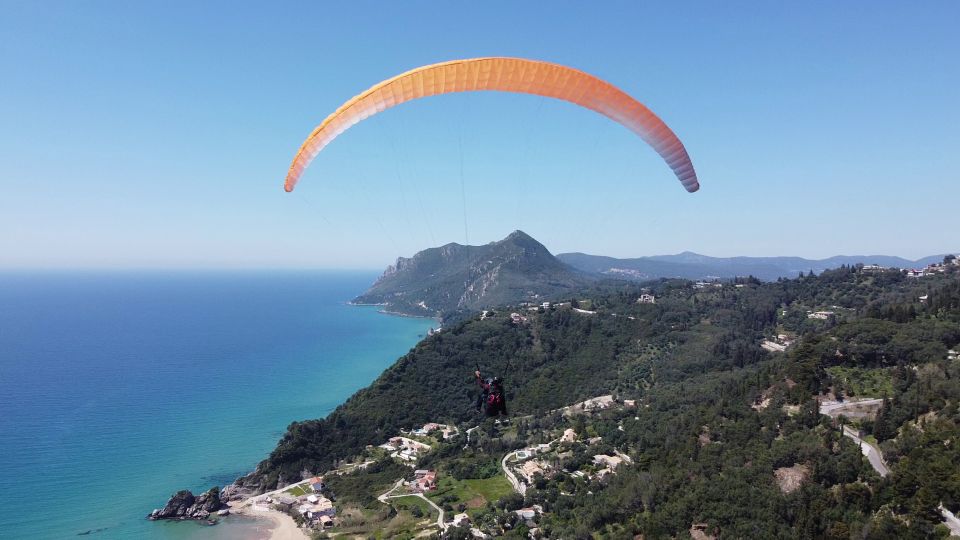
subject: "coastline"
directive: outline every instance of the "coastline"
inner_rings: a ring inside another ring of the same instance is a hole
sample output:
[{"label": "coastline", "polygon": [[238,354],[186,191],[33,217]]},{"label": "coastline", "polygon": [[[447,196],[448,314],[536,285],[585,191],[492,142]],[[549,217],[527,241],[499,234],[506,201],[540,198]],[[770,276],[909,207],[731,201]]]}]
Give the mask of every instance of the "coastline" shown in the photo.
[{"label": "coastline", "polygon": [[442,322],[440,318],[432,316],[422,315],[414,315],[400,312],[390,311],[386,309],[381,309],[376,312],[387,315],[401,317],[421,319],[430,319],[440,323]]},{"label": "coastline", "polygon": [[253,498],[228,503],[231,514],[253,518],[257,520],[271,522],[267,539],[272,540],[306,540],[310,538],[304,530],[298,527],[292,517],[276,510],[255,505],[250,502]]},{"label": "coastline", "polygon": [[[274,492],[266,492],[227,502],[225,503],[231,515],[251,519],[259,523],[256,527],[251,538],[275,540],[309,540],[308,530],[299,527],[293,517],[283,512],[261,504],[256,503],[264,496]],[[375,311],[379,314],[411,319],[429,319],[442,326],[442,319],[434,316],[416,315],[393,311],[386,309],[387,303],[370,304],[347,301],[344,305],[364,307],[380,307]]]},{"label": "coastline", "polygon": [[[393,312],[385,308],[377,310],[378,313],[393,316],[420,319],[430,319],[435,321],[439,324],[442,324],[442,320],[439,316],[422,315],[418,315],[394,311]],[[358,303],[350,301],[346,305],[365,307],[382,307],[390,305],[385,303]]]},{"label": "coastline", "polygon": [[[262,493],[237,500],[226,502],[229,510],[232,515],[247,517],[262,522],[270,522],[269,535],[263,538],[270,540],[309,540],[308,532],[299,527],[291,516],[280,511],[264,506],[256,504],[256,500],[269,493]],[[434,321],[442,327],[442,319],[437,317],[414,315],[382,309],[378,309],[377,313],[391,316],[416,319],[429,319]],[[389,305],[384,303],[380,304],[367,304],[348,301],[345,305],[364,307],[383,307]]]},{"label": "coastline", "polygon": [[[309,540],[309,536],[305,530],[299,527],[290,515],[271,508],[256,504],[256,500],[266,494],[258,494],[243,499],[226,502],[231,514],[251,518],[263,522],[270,522],[269,535],[264,538],[270,540]],[[369,304],[346,301],[345,305],[363,307],[380,307],[376,313],[397,317],[416,319],[429,319],[434,321],[442,327],[442,319],[436,316],[416,315],[392,311],[385,309],[386,303]]]},{"label": "coastline", "polygon": [[[343,272],[291,273],[278,280],[275,272],[239,272],[167,273],[140,271],[39,274],[1,280],[7,316],[2,337],[0,368],[6,416],[0,431],[3,478],[30,486],[43,496],[43,506],[11,489],[0,493],[0,538],[69,538],[90,530],[117,540],[202,537],[242,540],[268,537],[271,521],[244,517],[212,527],[143,520],[153,509],[163,508],[173,493],[189,488],[196,496],[215,486],[224,487],[253,471],[270,454],[292,420],[321,417],[369,384],[427,334],[432,321],[381,316],[372,308],[353,309],[344,304],[371,279],[367,275]],[[70,472],[64,475],[49,474],[34,464],[41,458]],[[70,512],[50,512],[48,508],[70,508]],[[94,303],[104,309],[87,310]]]}]

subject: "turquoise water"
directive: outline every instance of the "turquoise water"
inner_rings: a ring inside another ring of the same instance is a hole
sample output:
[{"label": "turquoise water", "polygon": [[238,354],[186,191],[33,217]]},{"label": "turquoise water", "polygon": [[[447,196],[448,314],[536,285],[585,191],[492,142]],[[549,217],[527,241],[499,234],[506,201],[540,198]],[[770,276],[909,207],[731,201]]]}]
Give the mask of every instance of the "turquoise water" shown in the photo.
[{"label": "turquoise water", "polygon": [[75,273],[0,274],[0,538],[69,538],[90,531],[84,538],[238,538],[262,536],[263,528],[239,517],[211,528],[191,523],[154,523],[143,518],[178,488],[201,490],[226,483],[249,470],[268,454],[291,421],[324,416],[356,390],[364,386],[420,339],[434,321],[381,315],[374,308],[345,305],[376,278],[373,273],[297,272],[225,272],[217,273],[79,272]]}]

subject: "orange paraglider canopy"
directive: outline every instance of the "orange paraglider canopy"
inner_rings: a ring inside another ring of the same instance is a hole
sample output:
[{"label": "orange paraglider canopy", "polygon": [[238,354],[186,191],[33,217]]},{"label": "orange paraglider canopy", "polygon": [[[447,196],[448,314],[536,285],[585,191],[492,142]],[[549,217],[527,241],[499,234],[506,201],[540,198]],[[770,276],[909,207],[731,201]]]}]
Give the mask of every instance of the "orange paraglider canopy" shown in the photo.
[{"label": "orange paraglider canopy", "polygon": [[377,84],[346,102],[314,129],[297,152],[287,174],[284,187],[287,192],[292,191],[308,165],[325,146],[351,126],[382,111],[411,100],[446,93],[478,91],[498,91],[538,95],[567,101],[595,111],[627,127],[652,146],[671,168],[686,190],[693,193],[699,189],[698,178],[688,154],[680,140],[666,124],[642,104],[611,84],[584,72],[554,63],[517,58],[491,57],[450,61],[417,68]]}]

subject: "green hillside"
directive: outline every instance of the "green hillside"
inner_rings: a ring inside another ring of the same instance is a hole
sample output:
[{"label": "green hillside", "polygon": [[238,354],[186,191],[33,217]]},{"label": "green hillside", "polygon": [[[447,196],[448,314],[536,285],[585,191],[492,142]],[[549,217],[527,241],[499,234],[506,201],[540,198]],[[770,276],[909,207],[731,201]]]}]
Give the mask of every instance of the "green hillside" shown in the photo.
[{"label": "green hillside", "polygon": [[440,317],[458,312],[468,312],[496,306],[527,301],[539,302],[564,296],[589,284],[593,279],[559,261],[541,244],[521,231],[515,231],[502,240],[482,246],[467,246],[452,244],[419,252],[411,258],[401,258],[383,274],[369,290],[353,301],[357,303],[385,305],[389,311],[410,315]]},{"label": "green hillside", "polygon": [[[541,482],[518,501],[475,508],[474,516],[502,533],[512,526],[499,523],[512,504],[542,504],[545,513],[537,521],[552,538],[689,536],[692,527],[726,537],[849,538],[925,538],[943,533],[937,505],[960,511],[960,428],[960,360],[948,358],[948,350],[960,344],[960,281],[956,272],[913,280],[896,271],[869,273],[845,266],[823,274],[765,284],[749,279],[700,289],[686,281],[663,281],[650,285],[656,304],[638,304],[639,286],[596,287],[579,297],[592,307],[588,313],[566,305],[539,312],[523,311],[526,322],[512,322],[507,308],[484,320],[474,317],[426,339],[325,419],[295,423],[255,473],[237,481],[248,488],[266,489],[308,473],[324,471],[403,430],[430,421],[483,426],[474,445],[464,451],[462,440],[441,446],[425,462],[459,481],[496,474],[499,459],[507,452],[571,427],[582,436],[601,437],[598,451],[628,455],[633,462],[605,480],[583,481],[565,473]],[[869,373],[890,394],[875,418],[859,419],[856,427],[879,441],[893,473],[881,479],[836,423],[818,413],[816,397],[831,398],[842,392],[852,370]],[[513,423],[507,429],[483,422],[471,408],[476,391],[471,377],[474,366],[505,377]],[[603,393],[639,401],[637,410],[567,418],[550,411]],[[557,463],[562,470],[582,469],[594,449],[574,445]],[[801,486],[785,494],[778,485],[775,471],[800,470]],[[780,334],[795,340],[785,352],[765,352],[759,344]],[[822,319],[809,316],[816,311],[832,313]]]}]

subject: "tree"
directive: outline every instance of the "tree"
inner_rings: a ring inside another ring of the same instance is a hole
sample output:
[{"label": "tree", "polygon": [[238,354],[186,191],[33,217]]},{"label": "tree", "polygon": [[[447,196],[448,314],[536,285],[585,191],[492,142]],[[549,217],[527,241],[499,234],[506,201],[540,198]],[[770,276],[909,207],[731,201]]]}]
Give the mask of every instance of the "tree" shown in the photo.
[{"label": "tree", "polygon": [[892,421],[891,417],[891,406],[890,399],[885,397],[873,423],[873,436],[879,441],[883,441],[891,438],[896,435],[896,431],[895,427],[891,426]]}]

